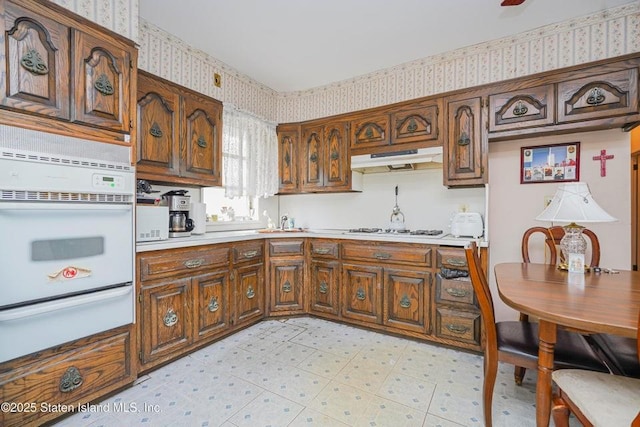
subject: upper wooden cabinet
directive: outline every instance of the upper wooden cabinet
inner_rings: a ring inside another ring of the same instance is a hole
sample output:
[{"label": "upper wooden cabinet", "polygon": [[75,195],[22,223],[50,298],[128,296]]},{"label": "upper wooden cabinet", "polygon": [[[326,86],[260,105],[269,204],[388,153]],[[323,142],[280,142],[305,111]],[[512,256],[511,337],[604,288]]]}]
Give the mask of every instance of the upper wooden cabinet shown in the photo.
[{"label": "upper wooden cabinet", "polygon": [[301,126],[302,144],[301,171],[302,181],[300,187],[302,191],[314,192],[332,190],[350,190],[350,168],[348,138],[348,123],[343,121],[334,121],[318,124],[305,125]]},{"label": "upper wooden cabinet", "polygon": [[[372,153],[384,151],[395,151],[407,148],[415,148],[430,145],[439,145],[440,128],[442,127],[442,119],[440,115],[441,99],[434,99],[429,101],[416,102],[376,112],[361,114],[350,120],[351,132],[351,148],[354,153],[361,154]],[[411,147],[406,146],[411,143]]]},{"label": "upper wooden cabinet", "polygon": [[558,123],[598,119],[638,113],[638,67],[625,70],[595,75],[579,79],[565,81],[558,83]]},{"label": "upper wooden cabinet", "polygon": [[300,134],[299,125],[296,124],[292,125],[281,125],[277,127],[278,141],[278,158],[279,194],[298,193],[300,181],[299,176],[299,168]]},{"label": "upper wooden cabinet", "polygon": [[140,70],[138,74],[137,103],[138,112],[137,163],[137,174],[138,178],[162,182],[206,186],[221,186],[221,124],[222,106],[220,102],[196,93]]},{"label": "upper wooden cabinet", "polygon": [[7,110],[0,118],[0,122],[12,125],[21,124],[45,131],[63,133],[78,137],[99,138],[109,142],[129,143],[129,134],[132,128],[133,90],[137,53],[133,43],[47,1],[4,0],[0,1],[2,13],[0,24],[5,35],[0,60],[4,72],[0,74],[0,107]]},{"label": "upper wooden cabinet", "polygon": [[555,108],[554,85],[546,85],[525,89],[493,94],[489,96],[489,132],[504,130],[519,129],[523,128],[548,125],[553,124],[555,116]]},{"label": "upper wooden cabinet", "polygon": [[486,134],[483,130],[484,121],[483,116],[483,100],[479,96],[467,98],[461,95],[447,98],[447,132],[443,152],[445,161],[443,166],[444,185],[449,187],[480,185],[487,183],[487,176],[486,172],[488,155]]}]

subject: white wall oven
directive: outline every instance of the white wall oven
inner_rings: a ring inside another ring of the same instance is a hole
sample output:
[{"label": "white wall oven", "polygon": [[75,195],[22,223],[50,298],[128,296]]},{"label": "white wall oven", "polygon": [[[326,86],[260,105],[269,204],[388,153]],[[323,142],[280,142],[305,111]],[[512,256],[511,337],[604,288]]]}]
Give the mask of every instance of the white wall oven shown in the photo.
[{"label": "white wall oven", "polygon": [[0,126],[0,255],[0,362],[133,322],[134,316],[133,263],[134,256],[133,229],[133,203],[135,192],[134,170],[130,165],[130,151],[128,147],[82,140],[4,126]]}]

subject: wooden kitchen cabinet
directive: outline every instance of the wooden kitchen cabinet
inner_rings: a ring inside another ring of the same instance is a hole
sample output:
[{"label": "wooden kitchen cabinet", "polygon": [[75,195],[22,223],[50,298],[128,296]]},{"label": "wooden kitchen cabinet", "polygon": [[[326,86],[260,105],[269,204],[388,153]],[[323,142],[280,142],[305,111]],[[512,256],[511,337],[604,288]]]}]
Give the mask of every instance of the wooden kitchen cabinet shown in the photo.
[{"label": "wooden kitchen cabinet", "polygon": [[302,179],[301,190],[305,192],[346,191],[351,189],[350,177],[349,140],[348,122],[344,121],[329,121],[331,122],[303,124],[301,128],[302,142],[301,175]]},{"label": "wooden kitchen cabinet", "polygon": [[[127,325],[38,352],[33,355],[18,358],[0,365],[0,402],[8,402],[23,405],[23,410],[10,411],[6,410],[0,411],[0,425],[7,427],[38,426],[61,415],[60,411],[52,410],[62,405],[72,405],[76,407],[81,404],[86,404],[133,382],[136,377],[134,357],[135,340],[132,335],[133,325]],[[53,408],[46,411],[42,408]]]},{"label": "wooden kitchen cabinet", "polygon": [[10,125],[18,124],[47,132],[53,132],[90,139],[127,144],[132,133],[132,107],[135,97],[132,89],[135,82],[137,59],[137,50],[132,42],[48,1],[34,0],[2,0],[0,24],[5,35],[0,60],[5,71],[0,77],[0,105],[5,111],[0,117],[0,122]]},{"label": "wooden kitchen cabinet", "polygon": [[558,97],[557,101],[558,115],[558,123],[592,120],[634,114],[638,114],[638,66],[624,70],[591,75],[587,77],[559,82],[557,86]]},{"label": "wooden kitchen cabinet", "polygon": [[431,323],[430,318],[430,293],[432,277],[432,273],[423,269],[389,268],[385,267],[384,271],[385,307],[383,323],[388,326],[425,334],[430,332]]},{"label": "wooden kitchen cabinet", "polygon": [[220,102],[140,70],[138,76],[137,107],[138,116],[137,161],[137,178],[165,183],[204,186],[221,186],[221,134],[222,106]]},{"label": "wooden kitchen cabinet", "polygon": [[520,129],[524,128],[545,126],[553,124],[555,119],[555,89],[553,84],[546,85],[500,93],[489,95],[489,132],[493,132]]},{"label": "wooden kitchen cabinet", "polygon": [[230,271],[226,268],[224,268],[213,273],[197,276],[192,279],[192,289],[195,294],[193,300],[195,301],[194,308],[194,323],[195,327],[194,336],[199,339],[205,338],[211,336],[216,336],[225,331],[230,327]]},{"label": "wooden kitchen cabinet", "polygon": [[300,189],[300,178],[299,173],[300,169],[299,165],[300,159],[300,128],[298,124],[280,125],[277,127],[278,143],[278,160],[279,194],[299,193]]},{"label": "wooden kitchen cabinet", "polygon": [[268,288],[269,292],[268,301],[268,315],[286,315],[303,313],[305,308],[305,276],[304,272],[305,268],[304,255],[305,239],[274,239],[267,242],[269,258],[268,263],[269,267]]},{"label": "wooden kitchen cabinet", "polygon": [[369,113],[350,121],[351,134],[351,149],[356,151],[374,147],[387,146],[391,143],[390,134],[390,117],[388,112],[376,114]]},{"label": "wooden kitchen cabinet", "polygon": [[376,266],[342,263],[342,317],[367,323],[380,324],[382,321],[382,296],[383,268]]},{"label": "wooden kitchen cabinet", "polygon": [[442,103],[441,99],[435,99],[425,102],[420,102],[408,105],[397,110],[391,113],[392,133],[391,139],[392,145],[419,143],[423,146],[441,145],[440,134],[443,118],[440,113]]},{"label": "wooden kitchen cabinet", "polygon": [[264,240],[258,240],[233,244],[232,255],[233,268],[231,277],[233,290],[232,297],[234,308],[231,322],[234,327],[245,325],[263,318],[265,314],[265,283],[264,274],[265,268],[264,259]]},{"label": "wooden kitchen cabinet", "polygon": [[443,167],[444,185],[449,187],[484,185],[488,179],[487,168],[488,156],[487,133],[483,128],[485,121],[483,112],[484,104],[482,97],[478,96],[467,98],[465,94],[447,98],[447,131],[443,151],[444,162]]},{"label": "wooden kitchen cabinet", "polygon": [[309,276],[309,312],[322,317],[336,318],[340,312],[341,267],[339,260],[339,243],[334,241],[322,239],[310,239],[309,243],[310,253]]}]

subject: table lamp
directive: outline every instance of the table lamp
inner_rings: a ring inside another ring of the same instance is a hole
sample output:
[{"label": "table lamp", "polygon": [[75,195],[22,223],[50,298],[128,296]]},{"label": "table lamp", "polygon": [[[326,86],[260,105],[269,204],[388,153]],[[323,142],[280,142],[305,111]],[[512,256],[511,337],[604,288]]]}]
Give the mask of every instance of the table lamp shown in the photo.
[{"label": "table lamp", "polygon": [[549,205],[537,216],[535,220],[557,222],[570,222],[563,227],[565,233],[559,245],[565,261],[569,262],[570,258],[569,254],[582,254],[583,264],[586,247],[586,241],[581,233],[584,227],[576,223],[603,222],[611,222],[617,220],[601,208],[594,200],[586,183],[582,182],[560,184]]}]

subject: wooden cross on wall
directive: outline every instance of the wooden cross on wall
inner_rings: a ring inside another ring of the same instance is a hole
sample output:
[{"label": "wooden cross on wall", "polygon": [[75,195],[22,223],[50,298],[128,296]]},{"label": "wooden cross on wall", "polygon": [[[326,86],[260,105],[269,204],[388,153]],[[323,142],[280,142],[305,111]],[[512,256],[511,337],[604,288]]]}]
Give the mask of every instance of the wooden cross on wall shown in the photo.
[{"label": "wooden cross on wall", "polygon": [[593,160],[599,160],[600,162],[600,176],[602,177],[606,176],[606,160],[613,159],[615,155],[607,155],[606,153],[606,149],[601,150],[601,151],[599,156],[595,156],[594,155]]}]

